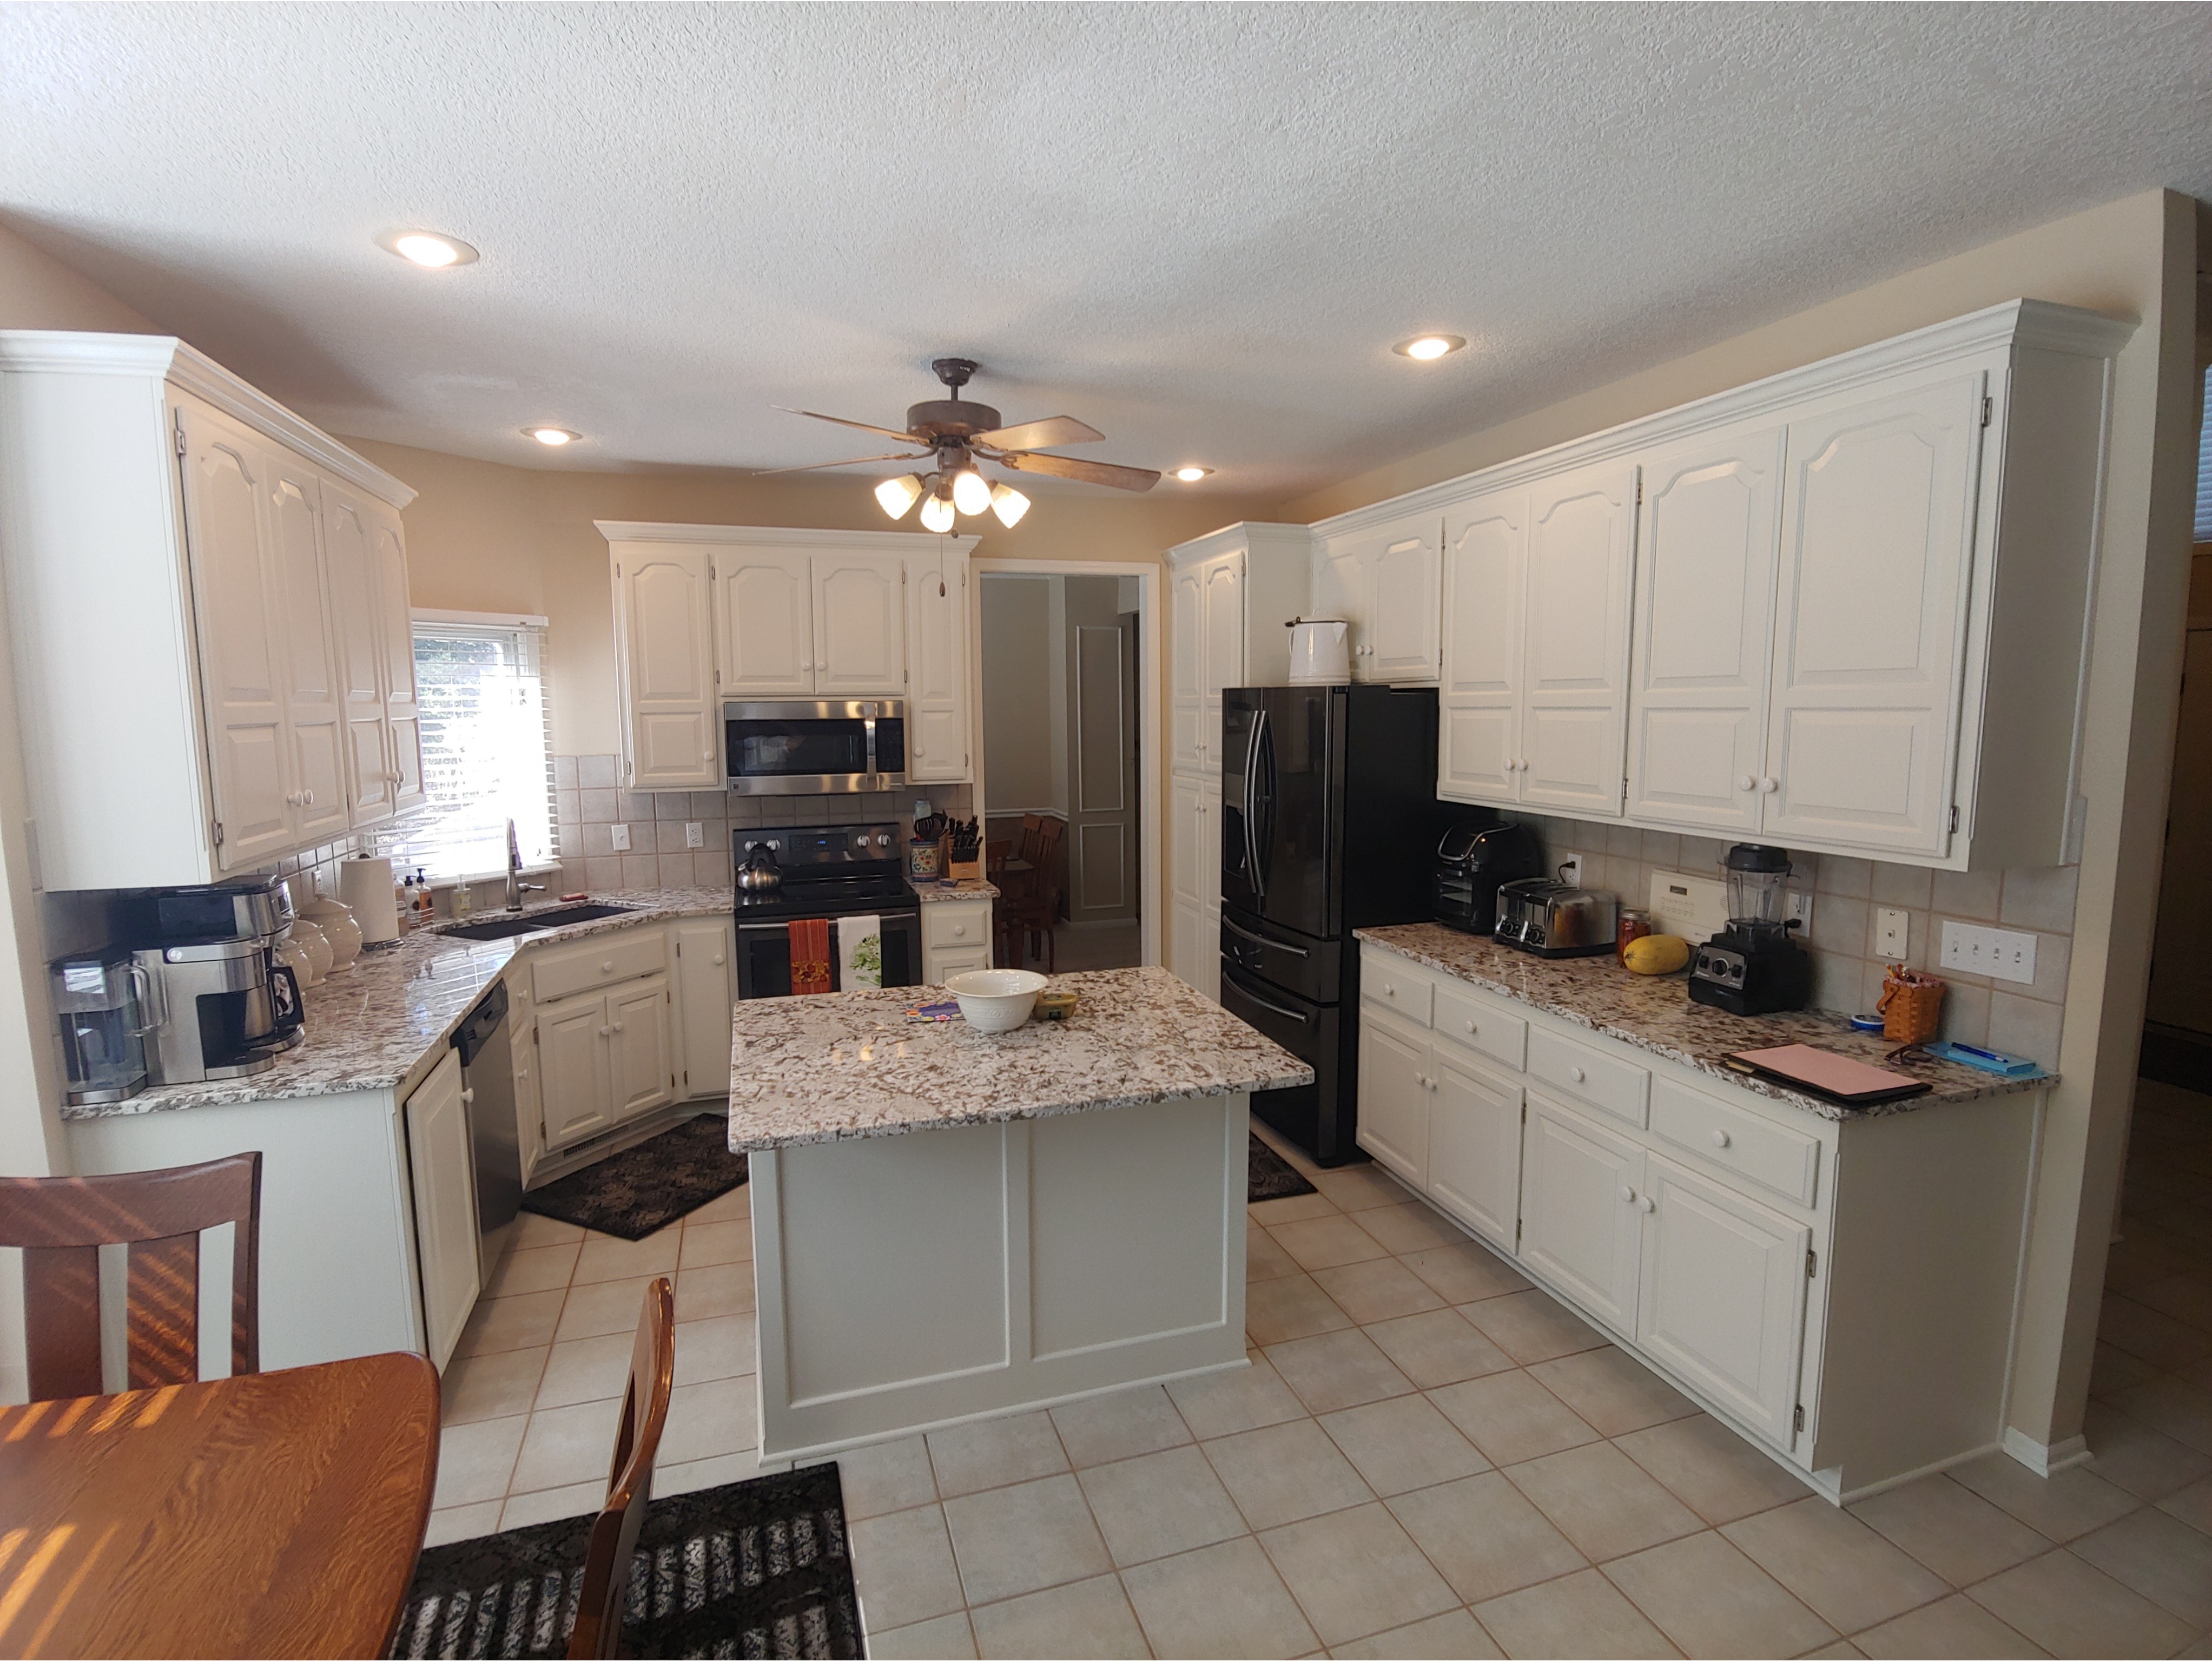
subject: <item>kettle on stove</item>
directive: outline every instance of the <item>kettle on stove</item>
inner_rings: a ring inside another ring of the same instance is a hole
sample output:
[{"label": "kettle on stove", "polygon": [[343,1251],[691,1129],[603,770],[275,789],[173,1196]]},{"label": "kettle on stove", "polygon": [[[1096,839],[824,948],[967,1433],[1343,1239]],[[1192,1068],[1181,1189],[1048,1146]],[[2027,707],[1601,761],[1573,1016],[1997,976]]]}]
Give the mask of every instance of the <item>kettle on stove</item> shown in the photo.
[{"label": "kettle on stove", "polygon": [[775,853],[777,844],[773,839],[752,843],[748,845],[745,860],[735,873],[735,886],[741,892],[765,893],[780,888],[782,880]]}]

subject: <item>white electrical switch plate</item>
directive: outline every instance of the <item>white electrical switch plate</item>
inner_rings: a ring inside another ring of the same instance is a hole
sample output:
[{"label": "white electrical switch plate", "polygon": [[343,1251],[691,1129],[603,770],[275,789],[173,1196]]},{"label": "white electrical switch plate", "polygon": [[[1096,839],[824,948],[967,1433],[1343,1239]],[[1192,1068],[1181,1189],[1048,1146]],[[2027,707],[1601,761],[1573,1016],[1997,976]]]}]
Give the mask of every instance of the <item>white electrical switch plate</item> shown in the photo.
[{"label": "white electrical switch plate", "polygon": [[629,826],[625,824],[616,824],[611,826],[612,848],[617,852],[627,851],[631,848]]},{"label": "white electrical switch plate", "polygon": [[1941,967],[2023,983],[2034,982],[2037,937],[2033,933],[2006,930],[1947,920],[1942,926]]},{"label": "white electrical switch plate", "polygon": [[1787,892],[1787,917],[1799,922],[1797,938],[1802,941],[1810,941],[1813,932],[1814,896],[1808,892],[1792,890]]},{"label": "white electrical switch plate", "polygon": [[1887,960],[1902,962],[1906,959],[1909,950],[1909,911],[1901,908],[1881,908],[1876,912],[1875,956]]},{"label": "white electrical switch plate", "polygon": [[689,849],[697,849],[703,847],[703,822],[685,822],[685,846]]},{"label": "white electrical switch plate", "polygon": [[1582,858],[1578,854],[1570,855],[1557,865],[1556,873],[1559,879],[1569,885],[1579,886],[1582,881]]}]

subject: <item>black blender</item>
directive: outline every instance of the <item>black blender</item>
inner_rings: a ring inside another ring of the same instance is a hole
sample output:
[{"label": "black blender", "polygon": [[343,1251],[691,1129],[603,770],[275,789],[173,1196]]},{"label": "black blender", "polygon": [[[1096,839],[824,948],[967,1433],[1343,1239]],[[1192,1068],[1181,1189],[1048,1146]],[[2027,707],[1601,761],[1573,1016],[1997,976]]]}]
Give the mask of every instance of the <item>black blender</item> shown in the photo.
[{"label": "black blender", "polygon": [[1791,935],[1799,920],[1787,916],[1787,880],[1793,868],[1784,849],[1741,843],[1731,848],[1723,861],[1729,910],[1728,927],[1696,951],[1689,986],[1691,1001],[1743,1016],[1804,1008],[1810,999],[1813,975],[1812,959]]}]

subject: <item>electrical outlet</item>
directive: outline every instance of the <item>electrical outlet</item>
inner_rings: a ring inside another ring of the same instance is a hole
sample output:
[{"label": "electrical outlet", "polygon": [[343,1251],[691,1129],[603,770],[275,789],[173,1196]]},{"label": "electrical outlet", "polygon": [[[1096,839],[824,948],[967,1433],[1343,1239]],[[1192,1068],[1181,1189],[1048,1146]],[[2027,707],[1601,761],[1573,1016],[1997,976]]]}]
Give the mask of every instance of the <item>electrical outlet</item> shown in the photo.
[{"label": "electrical outlet", "polygon": [[1579,854],[1571,855],[1558,863],[1557,874],[1561,880],[1571,886],[1579,886],[1582,881],[1582,857]]},{"label": "electrical outlet", "polygon": [[1813,931],[1814,897],[1810,892],[1792,890],[1786,892],[1786,916],[1799,922],[1798,938],[1802,941],[1811,939]]},{"label": "electrical outlet", "polygon": [[612,849],[617,852],[626,852],[631,849],[630,829],[627,824],[615,824],[611,827]]},{"label": "electrical outlet", "polygon": [[686,849],[696,849],[703,848],[703,822],[685,822],[684,833]]},{"label": "electrical outlet", "polygon": [[1941,967],[2023,983],[2033,983],[2038,937],[2033,933],[2006,930],[1947,920],[1942,927]]},{"label": "electrical outlet", "polygon": [[1881,908],[1876,914],[1875,955],[1882,959],[1902,962],[1907,958],[1909,948],[1909,911],[1901,908]]}]

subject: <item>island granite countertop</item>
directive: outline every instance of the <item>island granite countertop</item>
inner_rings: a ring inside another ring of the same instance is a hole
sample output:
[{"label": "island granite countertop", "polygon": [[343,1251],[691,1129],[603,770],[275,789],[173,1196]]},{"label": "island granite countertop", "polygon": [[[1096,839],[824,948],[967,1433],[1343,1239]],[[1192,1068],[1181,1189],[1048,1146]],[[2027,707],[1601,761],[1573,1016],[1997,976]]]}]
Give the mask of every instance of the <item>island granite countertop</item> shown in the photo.
[{"label": "island granite countertop", "polygon": [[[1428,922],[1358,929],[1357,938],[1460,980],[1705,1073],[1738,1088],[1777,1099],[1826,1119],[1844,1120],[1907,1111],[2001,1094],[2046,1089],[2057,1081],[2055,1074],[2014,1080],[1936,1059],[1892,1063],[1886,1059],[1896,1046],[1880,1034],[1854,1031],[1840,1014],[1809,1010],[1744,1018],[1689,1001],[1684,976],[1639,977],[1620,966],[1612,956],[1549,959],[1498,946],[1490,939]],[[1926,1081],[1933,1088],[1924,1094],[1868,1108],[1847,1108],[1730,1068],[1721,1058],[1735,1051],[1798,1043],[1807,1044]]]},{"label": "island granite countertop", "polygon": [[[511,914],[489,912],[404,934],[392,947],[365,950],[349,968],[302,992],[307,1038],[278,1058],[275,1068],[248,1077],[173,1086],[154,1086],[123,1103],[62,1105],[60,1117],[73,1120],[370,1090],[400,1089],[429,1070],[461,1019],[522,947],[566,942],[606,931],[685,916],[730,915],[734,894],[727,888],[594,892],[591,900],[632,908],[620,914],[502,941],[471,941],[439,932],[458,924],[489,922]],[[520,916],[576,903],[550,899],[525,909]]]},{"label": "island granite countertop", "polygon": [[738,1153],[1297,1086],[1313,1081],[1310,1068],[1164,969],[1153,966],[1057,976],[1052,985],[1079,995],[1077,1012],[1062,1023],[1035,1020],[1009,1033],[981,1033],[961,1020],[921,1021],[906,1017],[921,989],[901,988],[746,1001],[734,1009],[730,1146]]}]

